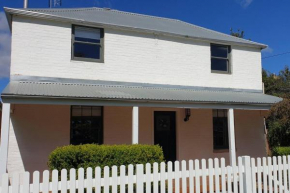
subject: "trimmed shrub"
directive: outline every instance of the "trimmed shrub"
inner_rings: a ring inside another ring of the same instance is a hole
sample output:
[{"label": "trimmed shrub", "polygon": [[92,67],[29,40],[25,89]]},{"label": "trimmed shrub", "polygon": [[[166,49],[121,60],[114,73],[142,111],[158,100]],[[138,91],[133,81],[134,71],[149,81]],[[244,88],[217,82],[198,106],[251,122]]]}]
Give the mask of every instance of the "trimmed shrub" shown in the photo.
[{"label": "trimmed shrub", "polygon": [[290,155],[290,147],[276,147],[272,149],[272,156],[279,156]]},{"label": "trimmed shrub", "polygon": [[60,147],[54,150],[49,156],[48,166],[50,170],[56,169],[60,171],[62,169],[66,169],[68,170],[72,168],[78,169],[79,168],[86,168],[90,167],[94,168],[98,166],[102,168],[105,166],[113,167],[111,166],[117,165],[115,166],[134,164],[132,165],[141,164],[152,163],[156,162],[159,163],[164,161],[163,151],[161,147],[157,145],[105,145],[87,144],[85,145],[71,145]]}]

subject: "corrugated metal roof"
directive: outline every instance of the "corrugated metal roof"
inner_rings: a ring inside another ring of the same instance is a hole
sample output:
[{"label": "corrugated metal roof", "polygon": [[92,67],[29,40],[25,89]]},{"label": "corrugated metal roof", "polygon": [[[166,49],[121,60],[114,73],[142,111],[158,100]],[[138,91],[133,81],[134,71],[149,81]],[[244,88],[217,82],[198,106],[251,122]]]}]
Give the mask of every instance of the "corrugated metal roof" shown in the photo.
[{"label": "corrugated metal roof", "polygon": [[60,83],[44,82],[23,82],[11,81],[2,93],[2,97],[20,96],[33,97],[38,96],[44,98],[55,97],[93,99],[104,99],[127,100],[150,101],[176,102],[213,103],[245,104],[273,104],[282,100],[280,98],[260,93],[239,92],[221,91],[212,91],[200,90],[165,88],[144,87],[138,86],[125,86],[85,84]]},{"label": "corrugated metal roof", "polygon": [[266,45],[240,38],[234,37],[230,35],[211,30],[178,20],[139,14],[120,11],[116,10],[99,8],[94,7],[92,8],[87,8],[45,9],[20,9],[4,8],[7,13],[23,14],[32,16],[45,18],[45,16],[54,16],[56,17],[70,19],[99,24],[103,24],[107,25],[123,27],[135,29],[147,30],[156,32],[172,34],[188,37],[203,39],[220,41],[225,42],[229,42],[250,45],[263,48],[267,47]]}]

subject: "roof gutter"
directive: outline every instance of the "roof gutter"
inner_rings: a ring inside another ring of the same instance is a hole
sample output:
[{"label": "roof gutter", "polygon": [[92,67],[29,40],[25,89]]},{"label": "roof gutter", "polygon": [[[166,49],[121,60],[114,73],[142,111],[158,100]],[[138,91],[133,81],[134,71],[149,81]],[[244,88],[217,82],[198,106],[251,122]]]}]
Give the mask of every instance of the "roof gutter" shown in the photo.
[{"label": "roof gutter", "polygon": [[187,38],[214,43],[228,44],[235,45],[239,45],[256,48],[263,49],[267,48],[268,46],[263,44],[241,43],[234,42],[214,39],[205,38],[189,36],[185,35],[181,35],[173,33],[162,32],[157,30],[144,29],[118,25],[119,26],[107,23],[104,23],[90,22],[83,20],[57,16],[36,12],[25,10],[16,9],[4,7],[10,29],[11,29],[11,24],[12,20],[11,19],[12,15],[18,15],[36,18],[46,19],[56,21],[68,22],[76,24],[83,24],[93,26],[104,27],[117,29],[134,30],[132,31],[143,32],[161,34],[161,35],[178,37]]}]

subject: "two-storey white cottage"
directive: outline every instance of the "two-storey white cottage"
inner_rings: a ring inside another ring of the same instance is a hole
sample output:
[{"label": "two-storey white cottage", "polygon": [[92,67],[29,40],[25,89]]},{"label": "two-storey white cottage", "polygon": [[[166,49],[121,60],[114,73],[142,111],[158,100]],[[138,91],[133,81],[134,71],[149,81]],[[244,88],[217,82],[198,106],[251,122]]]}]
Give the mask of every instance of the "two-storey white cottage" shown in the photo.
[{"label": "two-storey white cottage", "polygon": [[279,98],[263,94],[261,74],[261,51],[266,45],[234,37],[177,20],[130,13],[115,10],[96,8],[64,9],[21,9],[5,8],[12,35],[11,72],[10,82],[1,95],[3,102],[0,163],[0,173],[19,171],[30,171],[47,169],[48,154],[57,147],[70,144],[96,143],[101,144],[161,144],[167,160],[197,159],[215,157],[226,157],[229,164],[235,164],[236,156],[249,155],[254,157],[266,155],[264,128],[264,117],[271,105],[279,101]]}]

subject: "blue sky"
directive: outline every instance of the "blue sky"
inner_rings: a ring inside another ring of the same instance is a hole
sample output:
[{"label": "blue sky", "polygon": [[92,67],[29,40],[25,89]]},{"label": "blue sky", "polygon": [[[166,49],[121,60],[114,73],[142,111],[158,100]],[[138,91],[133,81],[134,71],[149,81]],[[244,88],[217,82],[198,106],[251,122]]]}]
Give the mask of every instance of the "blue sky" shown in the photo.
[{"label": "blue sky", "polygon": [[[180,19],[197,25],[229,34],[231,26],[234,30],[241,29],[245,31],[245,37],[257,42],[263,43],[270,46],[262,52],[262,57],[265,57],[282,53],[290,52],[290,25],[289,21],[290,15],[290,0],[197,0],[108,0],[62,0],[62,7],[89,7],[93,6],[100,7],[107,7],[124,11]],[[10,7],[21,8],[23,5],[23,0],[1,0],[0,3],[0,92],[8,82],[10,57],[10,33],[6,24],[6,19],[3,13],[3,7]],[[278,57],[267,58],[262,60],[263,68],[271,72],[278,73],[286,65],[290,66],[290,54],[286,54]],[[49,4],[49,0],[29,0],[29,8],[46,8]]]}]

